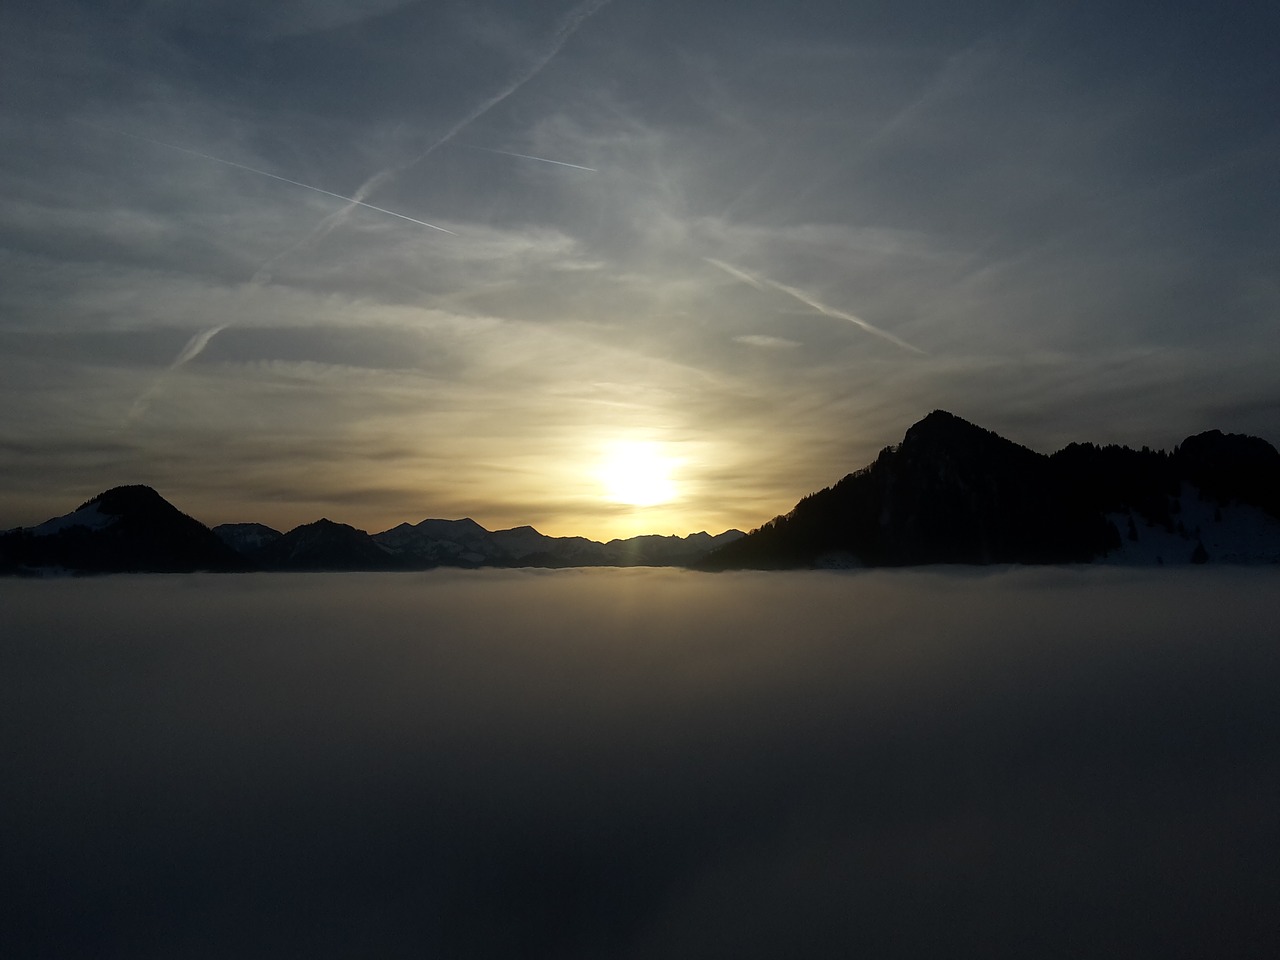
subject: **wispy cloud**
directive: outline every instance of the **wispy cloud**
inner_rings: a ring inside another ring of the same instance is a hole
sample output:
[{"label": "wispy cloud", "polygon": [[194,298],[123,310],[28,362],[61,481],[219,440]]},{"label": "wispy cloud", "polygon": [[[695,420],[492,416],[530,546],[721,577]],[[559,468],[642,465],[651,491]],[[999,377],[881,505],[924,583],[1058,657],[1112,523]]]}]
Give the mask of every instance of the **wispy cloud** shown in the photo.
[{"label": "wispy cloud", "polygon": [[732,338],[737,342],[751,346],[769,349],[788,349],[800,346],[797,341],[766,335],[743,335]]}]

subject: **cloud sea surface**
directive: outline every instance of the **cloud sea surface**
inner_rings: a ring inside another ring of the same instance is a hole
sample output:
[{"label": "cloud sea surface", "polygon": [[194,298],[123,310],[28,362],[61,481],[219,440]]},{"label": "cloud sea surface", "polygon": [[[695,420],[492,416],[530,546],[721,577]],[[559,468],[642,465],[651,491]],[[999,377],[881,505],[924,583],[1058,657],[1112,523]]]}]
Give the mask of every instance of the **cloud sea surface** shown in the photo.
[{"label": "cloud sea surface", "polygon": [[917,571],[705,575],[671,570],[449,571],[401,575],[139,576],[0,584],[0,739],[8,784],[0,815],[1,948],[7,956],[110,957],[901,957],[1272,956],[1280,941],[1273,923],[1280,772],[1274,570],[938,569]]}]

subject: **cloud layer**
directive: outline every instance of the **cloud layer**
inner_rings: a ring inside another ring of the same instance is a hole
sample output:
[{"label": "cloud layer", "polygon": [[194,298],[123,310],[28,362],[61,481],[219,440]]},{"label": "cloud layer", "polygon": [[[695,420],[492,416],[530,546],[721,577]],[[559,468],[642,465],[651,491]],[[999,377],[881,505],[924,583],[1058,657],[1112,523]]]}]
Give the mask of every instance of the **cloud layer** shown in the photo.
[{"label": "cloud layer", "polygon": [[672,571],[438,572],[426,575],[120,577],[0,584],[0,735],[9,789],[0,811],[0,888],[13,908],[0,921],[0,944],[10,956],[251,956],[302,950],[310,956],[644,958],[684,954],[806,958],[863,954],[887,957],[1274,956],[1273,914],[1279,721],[1271,571],[1028,570],[706,575]]}]

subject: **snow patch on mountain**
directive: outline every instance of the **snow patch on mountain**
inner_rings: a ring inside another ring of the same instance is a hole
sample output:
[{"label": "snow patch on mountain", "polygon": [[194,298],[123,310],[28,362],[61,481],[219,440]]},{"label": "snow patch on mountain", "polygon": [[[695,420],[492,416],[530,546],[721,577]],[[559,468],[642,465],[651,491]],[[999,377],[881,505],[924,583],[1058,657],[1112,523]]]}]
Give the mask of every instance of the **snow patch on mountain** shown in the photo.
[{"label": "snow patch on mountain", "polygon": [[1280,522],[1259,508],[1236,502],[1221,504],[1203,495],[1192,484],[1184,483],[1175,499],[1169,527],[1148,521],[1135,512],[1125,511],[1108,514],[1107,518],[1120,534],[1121,546],[1099,561],[1108,564],[1141,566],[1160,565],[1186,565],[1194,563],[1261,564],[1280,563]]},{"label": "snow patch on mountain", "polygon": [[68,514],[44,522],[28,530],[32,536],[43,537],[55,535],[74,527],[81,527],[92,531],[104,529],[114,524],[121,518],[117,515],[103,512],[100,508],[100,503],[95,500]]}]

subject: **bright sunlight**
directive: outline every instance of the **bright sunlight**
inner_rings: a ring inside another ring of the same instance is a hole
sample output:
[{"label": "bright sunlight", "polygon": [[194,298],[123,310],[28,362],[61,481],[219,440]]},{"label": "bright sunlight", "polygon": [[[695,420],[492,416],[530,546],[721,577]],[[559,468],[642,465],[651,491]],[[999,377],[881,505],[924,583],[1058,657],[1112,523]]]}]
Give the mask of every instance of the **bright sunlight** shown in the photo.
[{"label": "bright sunlight", "polygon": [[678,496],[673,474],[678,462],[664,453],[661,443],[643,441],[616,441],[606,447],[599,469],[598,476],[604,488],[606,497],[611,501],[636,506],[651,506],[670,502]]}]

